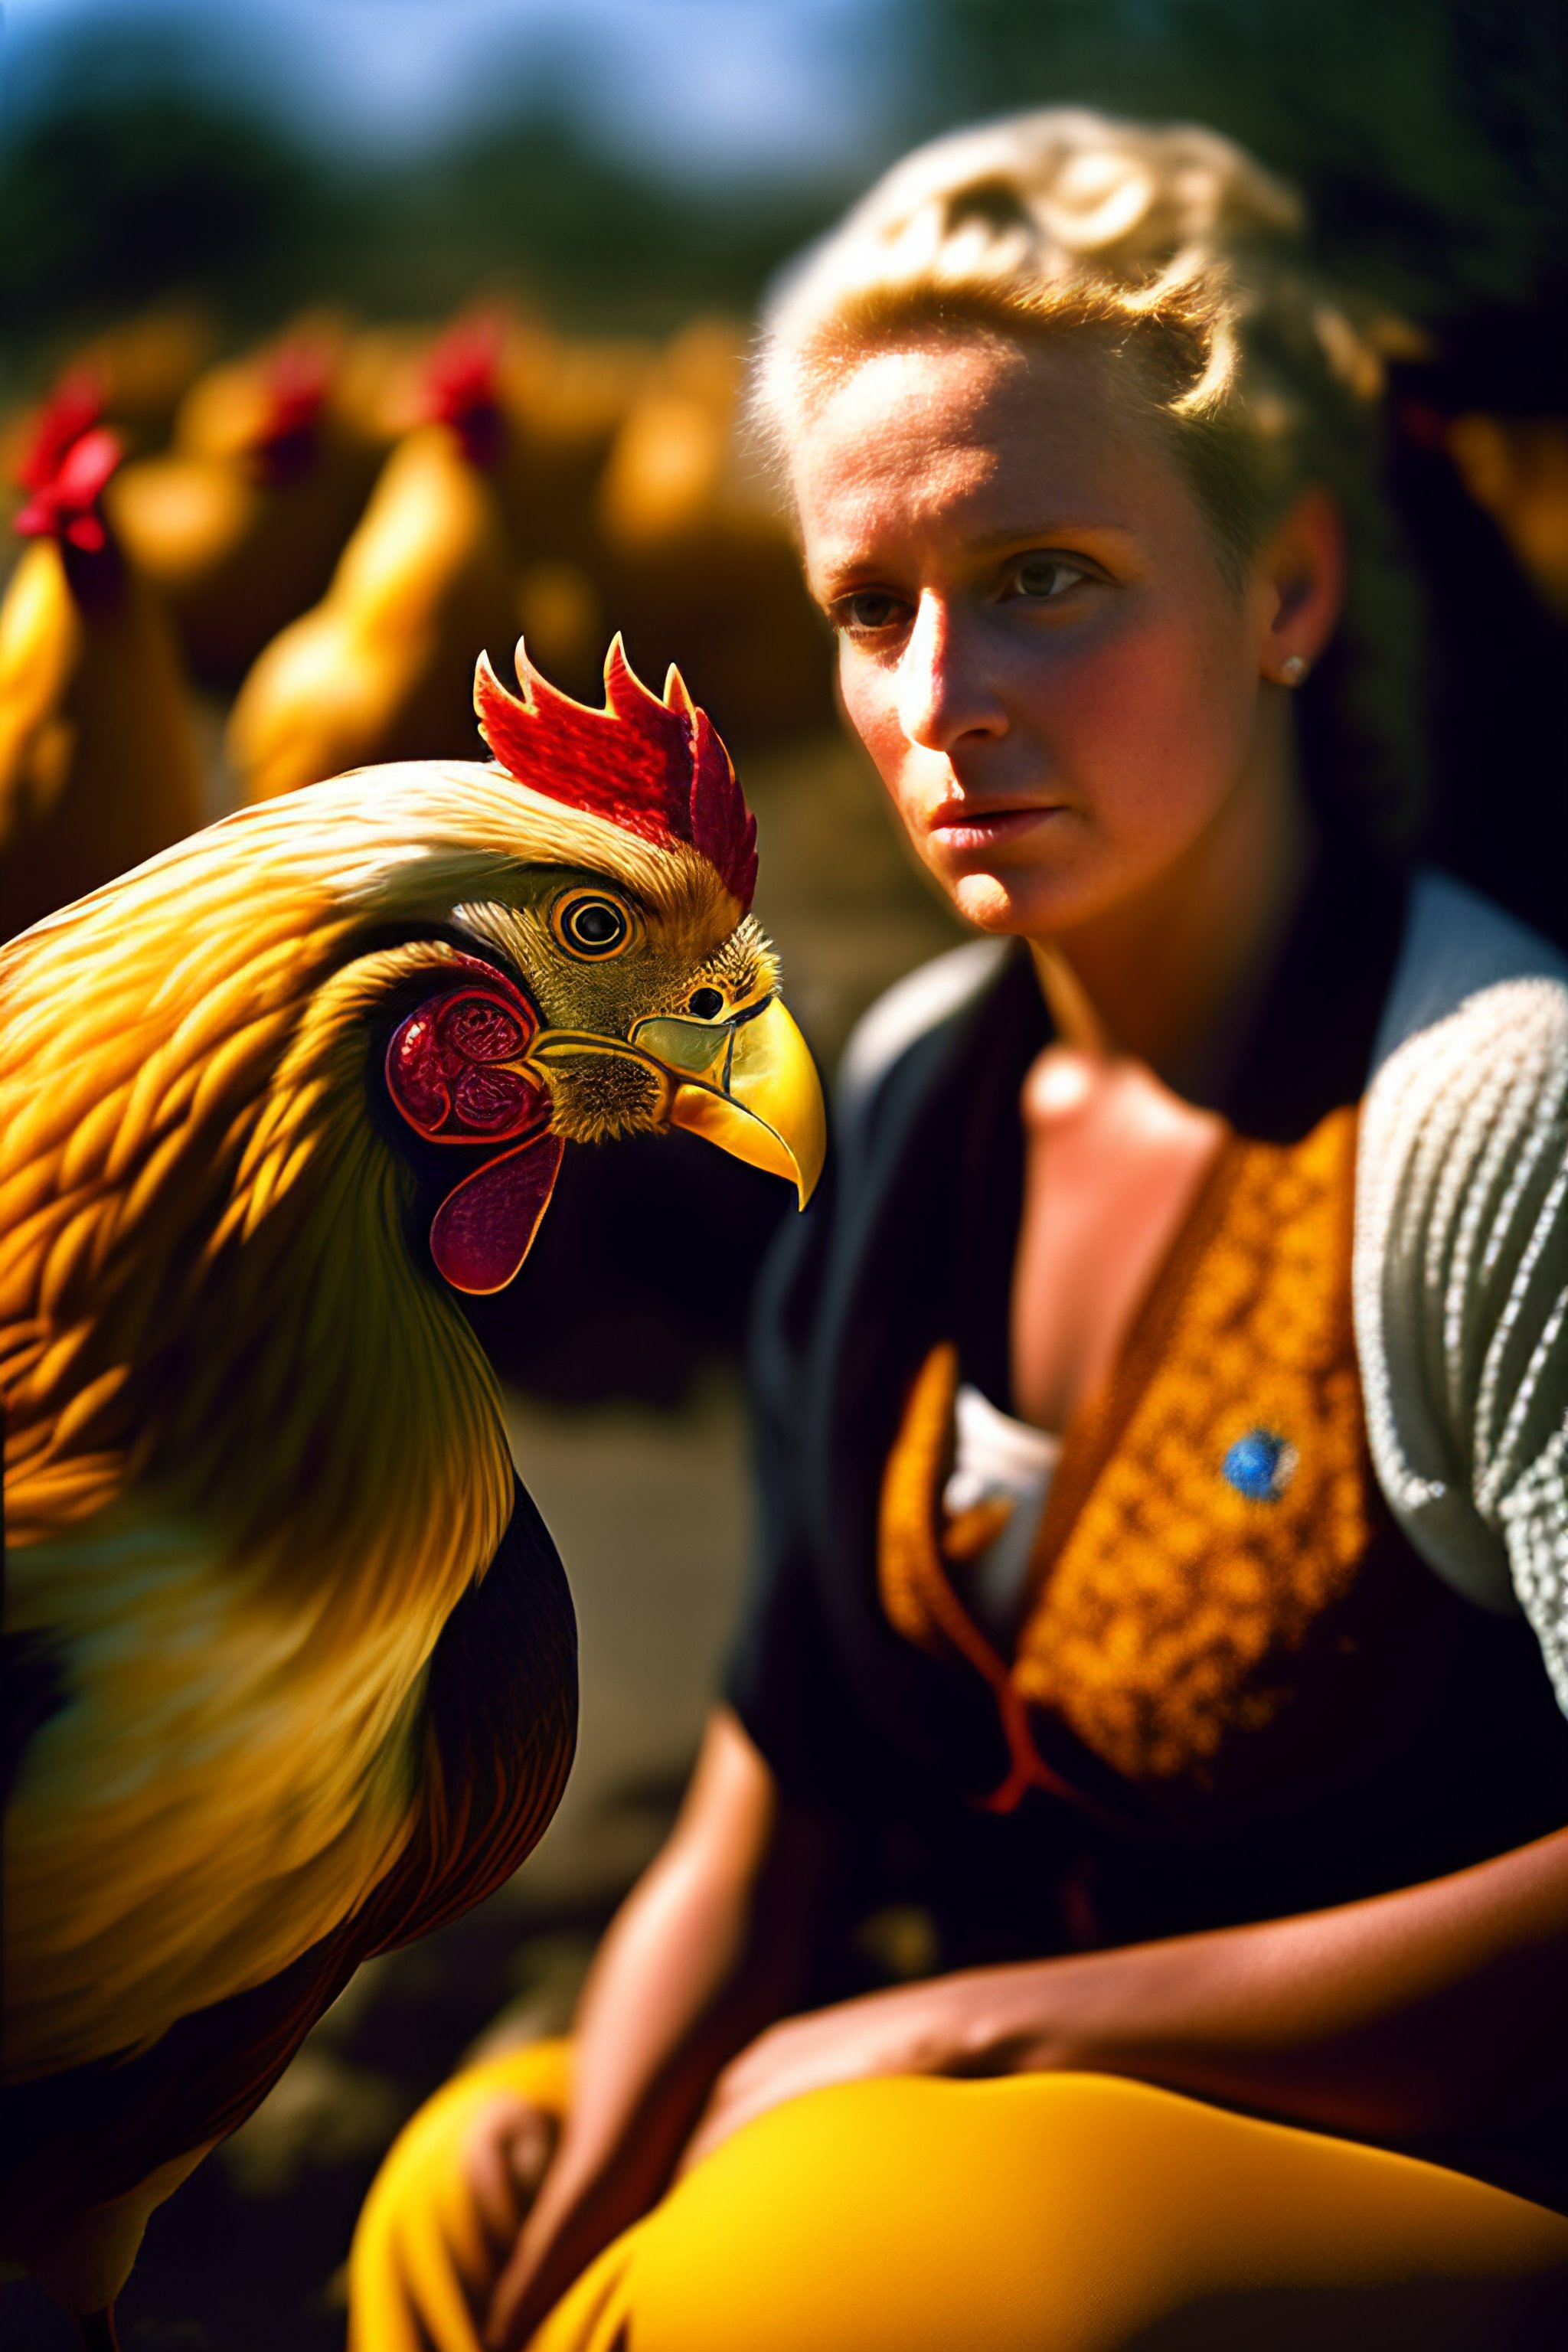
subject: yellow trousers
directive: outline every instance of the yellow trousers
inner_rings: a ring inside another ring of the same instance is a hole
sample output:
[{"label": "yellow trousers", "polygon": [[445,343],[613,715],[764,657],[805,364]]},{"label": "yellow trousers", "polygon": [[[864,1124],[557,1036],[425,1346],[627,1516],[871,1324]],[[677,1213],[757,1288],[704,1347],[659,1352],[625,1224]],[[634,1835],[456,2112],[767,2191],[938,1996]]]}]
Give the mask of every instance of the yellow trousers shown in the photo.
[{"label": "yellow trousers", "polygon": [[[535,2333],[529,2352],[1503,2352],[1568,2346],[1568,2220],[1491,2187],[1394,2153],[1243,2116],[1123,2078],[1059,2073],[975,2081],[893,2077],[826,2089],[786,2105],[742,2129],[604,2252]],[[460,2149],[482,2105],[508,2094],[561,2114],[569,2094],[569,2047],[560,2042],[513,2053],[456,2078],[413,2119],[388,2156],[359,2221],[351,2261],[351,2352],[478,2352],[469,2297],[483,2295],[495,2262],[463,2187]]]}]

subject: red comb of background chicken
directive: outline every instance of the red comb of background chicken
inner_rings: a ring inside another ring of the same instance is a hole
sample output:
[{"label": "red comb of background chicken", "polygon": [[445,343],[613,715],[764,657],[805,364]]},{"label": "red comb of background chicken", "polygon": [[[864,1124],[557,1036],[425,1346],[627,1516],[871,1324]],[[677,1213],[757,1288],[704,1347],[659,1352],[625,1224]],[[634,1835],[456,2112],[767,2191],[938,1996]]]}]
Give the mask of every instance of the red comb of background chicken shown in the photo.
[{"label": "red comb of background chicken", "polygon": [[502,338],[500,321],[486,315],[460,320],[444,334],[430,355],[426,371],[426,413],[431,421],[447,424],[458,434],[469,460],[479,467],[492,467],[500,454],[503,428],[498,383]]},{"label": "red comb of background chicken", "polygon": [[87,551],[98,552],[107,545],[107,530],[97,504],[123,452],[119,437],[98,423],[102,400],[95,382],[79,375],[62,383],[42,413],[32,446],[17,470],[17,480],[31,495],[15,519],[15,530],[24,536],[57,536]]},{"label": "red comb of background chicken", "polygon": [[293,479],[307,468],[314,454],[323,407],[331,379],[332,359],[328,351],[317,343],[301,340],[282,344],[268,358],[264,375],[264,405],[257,438],[256,454],[267,478],[277,485]]},{"label": "red comb of background chicken", "polygon": [[743,909],[750,907],[756,881],[756,831],[724,745],[672,665],[660,700],[633,673],[617,632],[605,663],[605,708],[595,710],[552,688],[531,664],[521,638],[514,656],[522,699],[504,688],[483,653],[476,668],[475,706],[484,740],[508,772],[542,794],[596,815],[658,845],[687,842],[713,866]]}]

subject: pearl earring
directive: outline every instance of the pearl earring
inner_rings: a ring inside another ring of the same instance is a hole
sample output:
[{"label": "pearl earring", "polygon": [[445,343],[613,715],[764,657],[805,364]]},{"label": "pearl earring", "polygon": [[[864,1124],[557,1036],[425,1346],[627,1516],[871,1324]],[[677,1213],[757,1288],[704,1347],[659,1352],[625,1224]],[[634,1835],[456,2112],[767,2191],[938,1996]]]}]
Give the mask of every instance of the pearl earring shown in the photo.
[{"label": "pearl earring", "polygon": [[1306,657],[1299,653],[1291,653],[1284,658],[1280,666],[1280,680],[1291,688],[1299,687],[1309,675],[1310,664]]}]

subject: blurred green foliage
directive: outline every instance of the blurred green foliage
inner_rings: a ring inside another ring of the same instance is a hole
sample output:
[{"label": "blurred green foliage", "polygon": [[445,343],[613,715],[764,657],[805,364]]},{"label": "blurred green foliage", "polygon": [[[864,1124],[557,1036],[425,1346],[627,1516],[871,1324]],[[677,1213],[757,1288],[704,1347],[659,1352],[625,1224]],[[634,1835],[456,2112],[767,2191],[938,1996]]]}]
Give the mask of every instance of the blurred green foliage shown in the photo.
[{"label": "blurred green foliage", "polygon": [[703,306],[750,307],[766,276],[904,143],[953,123],[1030,103],[1067,101],[1205,121],[1237,136],[1307,192],[1330,265],[1434,324],[1487,305],[1531,311],[1560,341],[1568,303],[1568,12],[1560,0],[903,0],[887,50],[885,84],[867,100],[867,139],[833,177],[706,185],[605,151],[563,100],[537,84],[451,145],[397,160],[304,142],[277,115],[237,94],[246,85],[214,46],[103,25],[52,47],[46,83],[16,106],[0,158],[0,308],[10,348],[43,350],[165,293],[205,297],[241,335],[310,300],[337,300],[378,316],[440,314],[479,288],[507,278],[570,325],[659,329]]},{"label": "blurred green foliage", "polygon": [[1035,103],[1078,102],[1137,115],[1200,121],[1236,138],[1307,194],[1320,245],[1332,268],[1435,324],[1476,304],[1530,303],[1568,285],[1568,10],[1560,0],[920,0],[920,131]]},{"label": "blurred green foliage", "polygon": [[234,94],[234,75],[214,73],[212,56],[125,26],[57,44],[45,84],[11,113],[0,159],[0,312],[13,364],[19,346],[47,347],[165,295],[190,296],[213,304],[236,332],[253,331],[303,302],[338,301],[375,316],[437,316],[500,278],[535,295],[567,325],[664,329],[704,305],[749,306],[768,270],[832,214],[850,189],[751,186],[736,192],[676,184],[603,151],[565,110],[533,96],[452,146],[400,159],[308,142],[275,114]]},{"label": "blurred green foliage", "polygon": [[344,252],[344,272],[363,299],[390,310],[407,310],[409,284],[423,289],[417,307],[440,307],[439,288],[459,271],[474,281],[511,273],[540,294],[552,314],[568,324],[662,329],[711,305],[749,310],[766,274],[837,211],[852,189],[701,188],[677,184],[604,152],[570,117],[539,112],[505,121],[413,169],[391,173],[362,191],[355,250]]},{"label": "blurred green foliage", "polygon": [[174,84],[168,87],[90,88],[45,110],[8,142],[0,170],[0,214],[7,226],[0,246],[0,304],[11,332],[29,335],[59,324],[114,316],[178,286],[264,300],[268,283],[289,276],[323,197],[322,174],[307,175],[277,129],[224,101]]}]

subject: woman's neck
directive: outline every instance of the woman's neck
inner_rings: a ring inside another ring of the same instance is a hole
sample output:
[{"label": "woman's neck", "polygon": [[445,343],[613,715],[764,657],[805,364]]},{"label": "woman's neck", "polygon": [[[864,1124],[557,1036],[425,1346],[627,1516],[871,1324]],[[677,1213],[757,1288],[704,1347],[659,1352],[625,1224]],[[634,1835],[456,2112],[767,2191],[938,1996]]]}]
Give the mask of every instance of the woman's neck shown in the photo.
[{"label": "woman's neck", "polygon": [[1316,848],[1314,830],[1292,760],[1287,759],[1264,786],[1237,794],[1202,837],[1149,888],[1063,936],[1030,943],[1059,1039],[1098,1055],[1127,1055],[1145,1063],[1181,1095],[1210,1104],[1222,1090],[1242,1049],[1310,874]]}]

